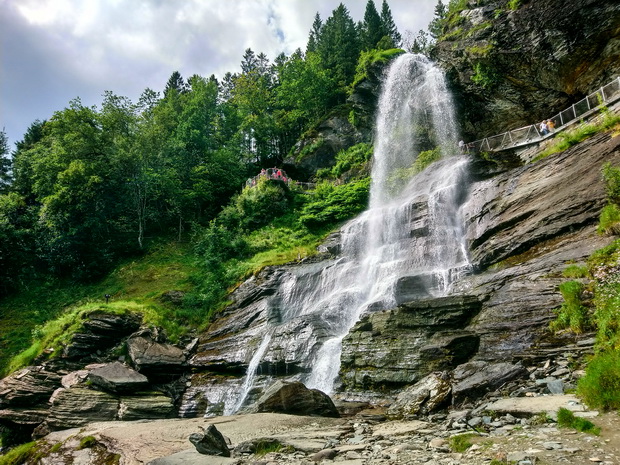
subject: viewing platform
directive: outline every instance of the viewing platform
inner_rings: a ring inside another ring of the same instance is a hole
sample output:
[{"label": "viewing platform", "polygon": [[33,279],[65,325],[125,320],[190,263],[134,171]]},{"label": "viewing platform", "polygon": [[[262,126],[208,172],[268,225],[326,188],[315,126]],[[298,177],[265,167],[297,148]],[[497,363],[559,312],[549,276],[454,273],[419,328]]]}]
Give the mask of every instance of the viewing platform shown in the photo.
[{"label": "viewing platform", "polygon": [[304,191],[310,191],[315,189],[316,183],[302,182],[292,180],[282,168],[268,168],[266,169],[262,169],[260,173],[255,176],[248,179],[245,184],[246,187],[255,187],[261,178],[283,182],[290,188],[298,189]]}]

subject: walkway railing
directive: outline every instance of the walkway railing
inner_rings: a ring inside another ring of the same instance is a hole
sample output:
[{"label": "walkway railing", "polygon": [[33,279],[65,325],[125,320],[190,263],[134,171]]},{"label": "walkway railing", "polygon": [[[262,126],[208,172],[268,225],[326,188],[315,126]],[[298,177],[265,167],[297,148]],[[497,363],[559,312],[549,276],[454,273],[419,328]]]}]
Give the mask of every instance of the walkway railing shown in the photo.
[{"label": "walkway railing", "polygon": [[264,169],[257,175],[248,179],[245,184],[248,187],[252,187],[256,186],[261,178],[274,180],[283,182],[289,186],[292,190],[296,188],[303,191],[307,191],[314,190],[316,185],[314,183],[300,182],[290,179],[284,170],[277,168],[267,168],[269,169]]},{"label": "walkway railing", "polygon": [[620,99],[620,76],[608,84],[549,119],[555,127],[551,132],[543,134],[540,130],[540,123],[531,125],[489,137],[466,144],[468,149],[479,152],[486,151],[499,151],[524,146],[541,141],[551,136],[560,129],[590,115],[595,113],[605,106]]}]

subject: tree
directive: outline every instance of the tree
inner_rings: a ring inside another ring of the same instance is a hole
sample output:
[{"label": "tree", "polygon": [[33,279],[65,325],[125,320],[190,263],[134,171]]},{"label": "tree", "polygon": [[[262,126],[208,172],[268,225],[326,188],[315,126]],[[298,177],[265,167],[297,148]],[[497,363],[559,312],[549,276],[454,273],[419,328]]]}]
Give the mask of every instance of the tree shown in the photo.
[{"label": "tree", "polygon": [[9,157],[9,149],[8,138],[6,134],[4,128],[0,133],[0,193],[5,193],[10,185],[12,180],[11,167],[11,161]]},{"label": "tree", "polygon": [[316,12],[311,31],[310,32],[308,41],[306,49],[306,53],[316,52],[318,49],[318,44],[320,40],[323,25],[322,21],[318,12]]},{"label": "tree", "polygon": [[412,53],[427,54],[429,50],[430,42],[430,38],[428,33],[423,30],[419,30],[418,34],[415,37],[411,43],[408,47]]},{"label": "tree", "polygon": [[174,71],[171,76],[167,82],[164,92],[164,96],[166,97],[173,91],[179,94],[182,94],[188,91],[188,88],[186,83],[181,75],[178,71]]},{"label": "tree", "polygon": [[394,22],[391,11],[387,2],[387,0],[383,0],[382,4],[381,15],[382,29],[383,27],[384,35],[388,36],[391,40],[394,48],[395,47],[399,46],[402,41],[402,38]]},{"label": "tree", "polygon": [[341,3],[327,20],[322,29],[318,44],[318,52],[324,69],[331,73],[335,81],[342,91],[341,96],[344,97],[344,89],[353,79],[360,51],[360,45],[357,33],[357,28],[346,7]]},{"label": "tree", "polygon": [[360,38],[363,50],[370,50],[376,48],[377,44],[385,34],[381,17],[377,11],[373,0],[368,0],[365,11],[363,23],[361,23],[360,34]]},{"label": "tree", "polygon": [[439,0],[435,7],[434,16],[428,27],[428,30],[432,38],[436,40],[442,35],[446,17],[448,10],[446,6],[442,1],[443,0]]}]

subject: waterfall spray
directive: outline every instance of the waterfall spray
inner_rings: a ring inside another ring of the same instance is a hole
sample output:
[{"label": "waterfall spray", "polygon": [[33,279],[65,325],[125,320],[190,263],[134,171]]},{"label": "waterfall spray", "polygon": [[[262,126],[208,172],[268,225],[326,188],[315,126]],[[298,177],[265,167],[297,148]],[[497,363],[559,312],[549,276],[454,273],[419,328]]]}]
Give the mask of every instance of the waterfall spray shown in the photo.
[{"label": "waterfall spray", "polygon": [[[392,308],[402,301],[445,295],[455,276],[468,270],[468,262],[458,210],[462,198],[466,161],[458,157],[447,157],[435,163],[432,168],[416,174],[414,165],[420,152],[432,148],[446,156],[457,152],[457,132],[452,101],[442,71],[422,55],[405,54],[395,59],[386,74],[379,103],[374,142],[375,147],[369,209],[341,229],[341,256],[318,271],[312,286],[299,284],[294,273],[283,282],[271,305],[281,310],[280,326],[301,320],[315,328],[315,342],[308,349],[311,371],[299,376],[309,388],[317,388],[329,394],[333,393],[339,370],[342,340],[364,312]],[[264,339],[248,370],[241,399],[246,395],[261,357],[269,352],[270,337]]]}]

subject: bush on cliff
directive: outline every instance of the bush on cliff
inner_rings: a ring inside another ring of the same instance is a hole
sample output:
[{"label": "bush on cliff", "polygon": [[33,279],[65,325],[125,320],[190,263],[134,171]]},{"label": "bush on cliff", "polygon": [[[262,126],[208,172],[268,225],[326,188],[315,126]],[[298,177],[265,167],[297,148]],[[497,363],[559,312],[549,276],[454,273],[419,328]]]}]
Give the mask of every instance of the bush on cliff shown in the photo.
[{"label": "bush on cliff", "polygon": [[620,410],[620,350],[611,350],[596,355],[587,366],[586,375],[578,381],[578,385],[577,392],[590,407],[605,410]]}]

